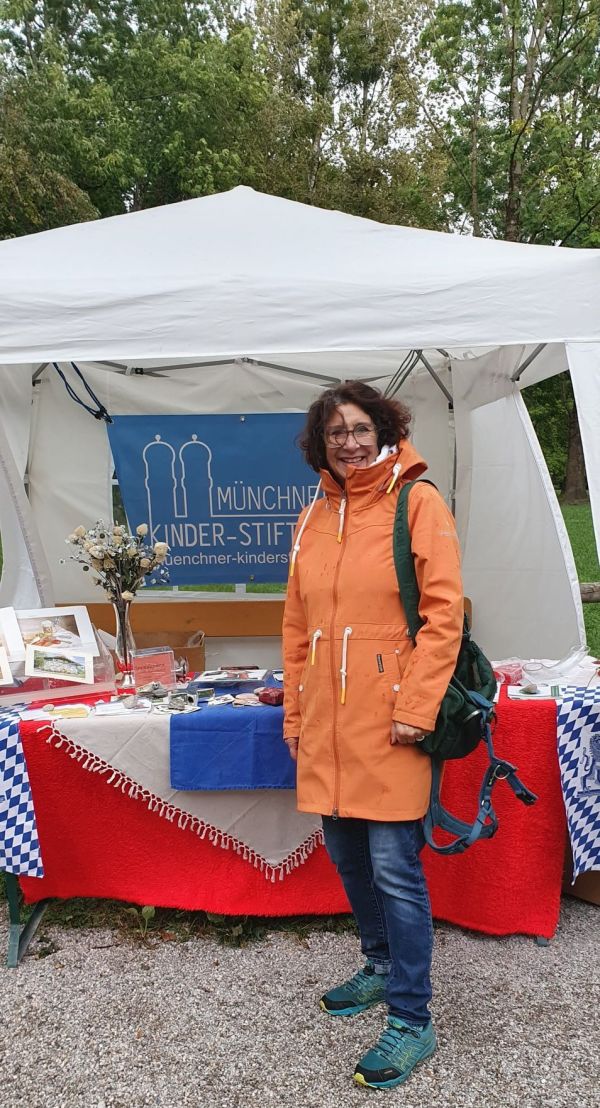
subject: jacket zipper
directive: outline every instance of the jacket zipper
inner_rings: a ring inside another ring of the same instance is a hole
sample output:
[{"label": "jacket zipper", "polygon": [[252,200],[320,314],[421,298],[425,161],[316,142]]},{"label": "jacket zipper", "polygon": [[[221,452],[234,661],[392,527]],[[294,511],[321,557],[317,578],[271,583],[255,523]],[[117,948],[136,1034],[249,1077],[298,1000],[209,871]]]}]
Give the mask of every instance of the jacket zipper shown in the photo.
[{"label": "jacket zipper", "polygon": [[[330,663],[332,678],[337,672],[335,653],[335,628],[338,600],[338,581],[345,548],[342,531],[345,522],[344,517],[341,513],[341,525],[338,535],[338,541],[341,545],[340,554],[335,570],[332,593],[333,595],[332,616],[330,630]],[[337,820],[339,813],[340,759],[336,733],[337,729],[338,695],[337,680],[332,702],[333,713],[332,728],[332,738],[334,765],[334,791],[332,817]],[[344,516],[347,510],[347,502],[344,506]]]}]

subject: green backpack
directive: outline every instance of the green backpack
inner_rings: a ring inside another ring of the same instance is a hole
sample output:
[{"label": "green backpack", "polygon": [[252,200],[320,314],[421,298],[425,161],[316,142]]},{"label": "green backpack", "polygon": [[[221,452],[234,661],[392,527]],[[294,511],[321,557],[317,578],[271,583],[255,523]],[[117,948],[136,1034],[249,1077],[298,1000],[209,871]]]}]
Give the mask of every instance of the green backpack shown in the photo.
[{"label": "green backpack", "polygon": [[[469,624],[465,615],[462,639],[455,669],[439,710],[434,730],[418,745],[432,757],[432,789],[429,809],[424,820],[424,831],[428,845],[439,854],[461,853],[480,838],[489,838],[497,831],[498,821],[491,803],[491,792],[496,780],[504,779],[523,803],[532,804],[538,798],[520,782],[513,764],[495,756],[492,743],[491,724],[494,718],[494,699],[497,685],[491,664],[471,637]],[[444,760],[463,758],[473,752],[482,740],[487,744],[489,763],[480,790],[477,816],[472,825],[459,819],[443,808],[440,798],[442,769]],[[393,533],[393,553],[401,598],[407,621],[408,633],[414,645],[423,622],[418,612],[420,597],[412,553],[408,520],[408,506],[410,491],[416,481],[406,483],[400,488]],[[449,843],[439,846],[434,839],[434,831],[437,826],[456,837]]]}]

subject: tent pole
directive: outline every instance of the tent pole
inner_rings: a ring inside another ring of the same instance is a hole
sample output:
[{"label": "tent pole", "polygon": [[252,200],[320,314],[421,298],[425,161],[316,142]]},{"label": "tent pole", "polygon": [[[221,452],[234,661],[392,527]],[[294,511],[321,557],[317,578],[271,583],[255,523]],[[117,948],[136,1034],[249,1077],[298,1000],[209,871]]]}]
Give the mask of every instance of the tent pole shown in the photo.
[{"label": "tent pole", "polygon": [[[269,368],[299,376],[322,381],[332,385],[339,383],[341,379],[335,376],[328,376],[279,364],[264,361],[244,356],[233,356],[226,358],[207,361],[183,362],[179,364],[158,365],[151,368],[140,367],[144,375],[161,377],[162,373],[184,369],[194,369],[215,368],[237,364],[256,366]],[[108,361],[98,361],[93,364],[113,368],[126,375],[135,375],[137,367]],[[378,381],[380,374],[370,379]]]},{"label": "tent pole", "polygon": [[511,382],[518,382],[523,372],[535,359],[543,350],[547,344],[545,343],[540,343],[532,352],[519,366],[511,376]]},{"label": "tent pole", "polygon": [[[292,367],[249,357],[234,358],[235,361],[288,373],[298,376],[323,381],[330,385],[341,384],[344,379],[340,377],[331,375],[328,376],[311,371]],[[361,378],[361,380],[366,382],[379,380],[383,375],[379,374],[375,376],[367,378]]]},{"label": "tent pole", "polygon": [[430,364],[424,355],[422,350],[418,350],[417,355],[420,360],[446,397],[450,406],[453,407],[453,399],[452,395],[442,381],[439,376]]},{"label": "tent pole", "polygon": [[238,363],[253,365],[285,372],[298,376],[323,381],[328,384],[333,385],[341,383],[341,378],[329,375],[329,376],[295,368],[275,363],[272,363],[250,357],[243,356],[232,360]]},{"label": "tent pole", "polygon": [[[452,436],[452,478],[451,487],[449,491],[450,507],[453,516],[455,516],[456,510],[457,455],[457,446],[455,425],[454,418],[454,408],[452,395],[433,368],[429,363],[422,350],[418,350],[418,357],[437,384],[445,396],[448,402],[450,428]],[[440,353],[446,353],[441,350]]]},{"label": "tent pole", "polygon": [[410,350],[398,368],[392,376],[385,390],[384,395],[389,396],[393,395],[400,390],[416,366],[418,359],[416,351]]},{"label": "tent pole", "polygon": [[450,501],[450,508],[453,516],[456,517],[456,495],[457,473],[457,447],[456,430],[453,405],[449,405],[449,421],[452,437],[452,478],[451,487],[449,491]]},{"label": "tent pole", "polygon": [[[134,376],[138,371],[141,375],[161,377],[163,373],[184,369],[195,369],[214,368],[238,364],[263,367],[322,382],[332,386],[340,383],[344,379],[338,376],[321,374],[311,371],[265,361],[246,356],[232,356],[227,358],[205,361],[183,362],[179,364],[156,365],[150,368],[103,360],[97,360],[91,364],[114,369],[127,376]],[[372,376],[360,378],[365,382],[378,381],[386,374],[379,373]],[[44,363],[36,371],[33,381],[41,373],[48,363]]]}]

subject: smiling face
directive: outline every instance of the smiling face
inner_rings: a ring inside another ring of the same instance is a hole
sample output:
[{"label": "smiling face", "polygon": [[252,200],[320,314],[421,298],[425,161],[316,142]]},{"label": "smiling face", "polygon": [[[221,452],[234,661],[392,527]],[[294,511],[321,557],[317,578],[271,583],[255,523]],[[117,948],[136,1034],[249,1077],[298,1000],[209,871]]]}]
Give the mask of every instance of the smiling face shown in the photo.
[{"label": "smiling face", "polygon": [[[352,465],[358,468],[367,468],[374,461],[378,454],[377,432],[371,419],[361,408],[351,403],[339,405],[328,419],[325,429],[325,446],[327,463],[332,473],[341,484],[345,482],[348,465]],[[351,432],[345,440],[346,432]]]}]

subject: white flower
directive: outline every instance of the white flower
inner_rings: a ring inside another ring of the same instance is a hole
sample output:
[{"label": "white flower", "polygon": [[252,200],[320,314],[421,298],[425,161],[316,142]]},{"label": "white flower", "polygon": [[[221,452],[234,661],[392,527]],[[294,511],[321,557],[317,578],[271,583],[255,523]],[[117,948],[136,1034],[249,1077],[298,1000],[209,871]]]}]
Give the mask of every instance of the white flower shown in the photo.
[{"label": "white flower", "polygon": [[140,568],[145,569],[146,569],[150,568],[151,564],[151,560],[146,557],[144,557],[140,559]]},{"label": "white flower", "polygon": [[121,595],[123,600],[127,601],[131,601],[134,599],[134,595],[131,591],[127,590],[123,591]]},{"label": "white flower", "polygon": [[78,538],[82,538],[86,533],[86,528],[80,525],[74,529],[73,534],[75,536]]},{"label": "white flower", "polygon": [[168,544],[165,542],[158,542],[154,544],[154,553],[158,556],[164,557],[167,553],[169,548]]},{"label": "white flower", "polygon": [[139,536],[143,536],[147,535],[148,531],[148,524],[141,524],[136,527],[136,532]]}]

